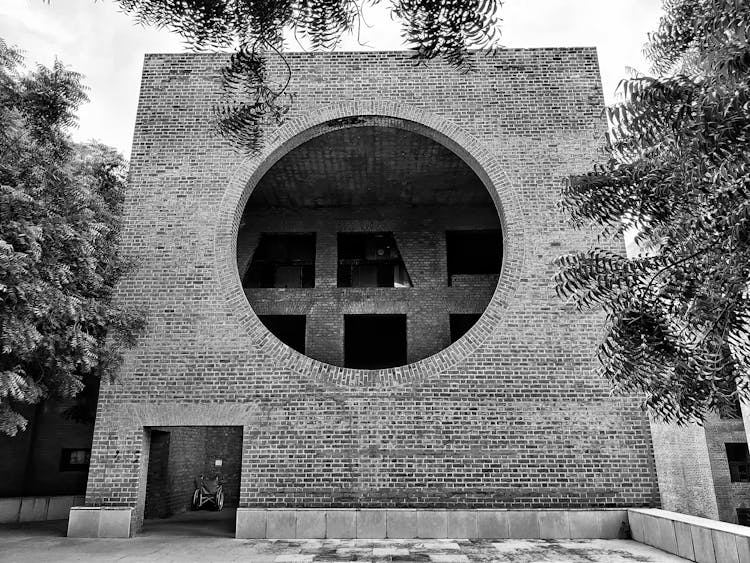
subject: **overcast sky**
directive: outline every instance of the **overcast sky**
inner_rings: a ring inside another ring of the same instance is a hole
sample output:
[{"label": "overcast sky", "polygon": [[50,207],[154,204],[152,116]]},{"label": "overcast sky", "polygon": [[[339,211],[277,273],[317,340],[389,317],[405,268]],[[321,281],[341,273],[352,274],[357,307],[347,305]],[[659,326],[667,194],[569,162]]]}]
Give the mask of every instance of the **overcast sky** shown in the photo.
[{"label": "overcast sky", "polygon": [[[84,74],[91,101],[81,108],[79,128],[72,133],[77,140],[96,139],[116,147],[129,157],[139,89],[143,54],[153,52],[178,52],[186,50],[178,37],[168,31],[135,26],[130,17],[119,12],[112,0],[11,0],[0,0],[0,36],[8,43],[19,47],[25,52],[27,66],[37,63],[50,65],[56,56],[73,69]],[[506,0],[502,9],[502,45],[515,48],[530,47],[595,46],[598,50],[605,96],[608,103],[612,101],[617,83],[626,75],[628,67],[644,72],[649,70],[641,52],[648,33],[656,28],[661,10],[661,0]],[[362,30],[361,39],[368,47],[359,46],[355,38],[345,39],[342,50],[369,48],[387,50],[402,48],[398,25],[393,23],[384,9],[371,9],[366,18],[370,28]]]}]

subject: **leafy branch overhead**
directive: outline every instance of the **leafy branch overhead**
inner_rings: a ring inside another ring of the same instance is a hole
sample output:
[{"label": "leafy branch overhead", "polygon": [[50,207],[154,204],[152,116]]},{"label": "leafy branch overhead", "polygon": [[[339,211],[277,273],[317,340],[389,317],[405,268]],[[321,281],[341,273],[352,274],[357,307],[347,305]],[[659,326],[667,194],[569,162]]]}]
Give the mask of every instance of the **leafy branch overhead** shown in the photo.
[{"label": "leafy branch overhead", "polygon": [[51,69],[39,65],[33,72],[24,73],[20,53],[0,41],[0,223],[0,434],[14,434],[25,427],[27,408],[47,398],[68,399],[84,396],[85,381],[113,374],[122,357],[122,350],[132,344],[143,322],[139,314],[113,305],[112,292],[126,265],[117,253],[125,185],[126,163],[116,151],[99,143],[73,144],[66,131],[76,122],[76,109],[87,99],[80,76],[57,61]]},{"label": "leafy branch overhead", "polygon": [[731,411],[737,400],[750,398],[750,3],[731,0],[667,0],[658,31],[651,35],[646,51],[659,78],[637,77],[620,83],[621,101],[606,110],[610,125],[606,162],[588,173],[572,177],[564,184],[562,205],[579,228],[593,224],[609,237],[635,231],[640,255],[631,259],[599,249],[560,258],[557,290],[582,308],[602,306],[607,315],[607,330],[598,352],[604,373],[617,391],[646,394],[646,404],[657,417],[670,422],[702,421],[710,411]]},{"label": "leafy branch overhead", "polygon": [[[225,99],[215,108],[219,131],[237,147],[248,152],[255,152],[259,147],[261,126],[265,123],[281,123],[292,101],[288,88],[291,72],[287,65],[283,76],[274,80],[269,71],[268,53],[276,53],[283,60],[283,38],[286,31],[317,49],[331,49],[337,45],[344,34],[358,31],[367,8],[379,4],[382,0],[116,0],[123,10],[133,15],[139,23],[169,28],[177,32],[193,47],[203,49],[229,48],[235,50],[223,72]],[[499,37],[498,0],[388,0],[391,14],[402,23],[402,34],[406,43],[414,49],[416,60],[426,60],[443,55],[452,65],[463,66],[468,64],[467,51],[469,47],[491,48]]]}]

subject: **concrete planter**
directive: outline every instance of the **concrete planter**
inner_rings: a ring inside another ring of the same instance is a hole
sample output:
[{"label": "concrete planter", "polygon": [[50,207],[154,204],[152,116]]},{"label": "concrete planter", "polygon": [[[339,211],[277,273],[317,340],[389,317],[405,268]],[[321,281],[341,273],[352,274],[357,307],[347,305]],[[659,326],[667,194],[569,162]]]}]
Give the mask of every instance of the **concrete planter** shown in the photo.
[{"label": "concrete planter", "polygon": [[132,508],[80,507],[71,508],[68,527],[67,537],[92,538],[127,538],[131,537]]}]

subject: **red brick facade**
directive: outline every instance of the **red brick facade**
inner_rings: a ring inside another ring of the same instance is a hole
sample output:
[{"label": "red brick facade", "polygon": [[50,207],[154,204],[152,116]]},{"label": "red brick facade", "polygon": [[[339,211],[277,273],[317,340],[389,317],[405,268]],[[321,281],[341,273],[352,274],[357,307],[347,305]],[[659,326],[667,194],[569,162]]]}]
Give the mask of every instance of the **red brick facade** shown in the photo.
[{"label": "red brick facade", "polygon": [[[148,331],[129,355],[116,384],[102,385],[87,494],[89,505],[136,506],[136,521],[143,515],[150,427],[190,425],[243,426],[241,507],[601,507],[656,506],[659,502],[648,421],[634,401],[610,398],[607,384],[596,375],[593,353],[602,325],[602,316],[578,314],[557,299],[553,291],[554,257],[592,244],[592,235],[571,230],[555,207],[562,176],[590,168],[603,135],[601,86],[594,49],[500,50],[491,56],[476,56],[476,70],[466,75],[438,61],[417,67],[406,53],[289,54],[295,103],[285,125],[267,133],[262,154],[243,159],[211,132],[211,108],[221,95],[219,75],[223,55],[153,55],[146,58],[134,141],[123,245],[138,266],[120,287],[120,299],[147,311]],[[236,253],[239,222],[251,191],[272,164],[305,141],[330,130],[363,125],[392,126],[424,135],[448,147],[470,166],[490,191],[503,227],[503,271],[483,317],[465,337],[431,357],[402,367],[373,371],[338,368],[295,352],[270,335],[252,310],[239,281]]]}]

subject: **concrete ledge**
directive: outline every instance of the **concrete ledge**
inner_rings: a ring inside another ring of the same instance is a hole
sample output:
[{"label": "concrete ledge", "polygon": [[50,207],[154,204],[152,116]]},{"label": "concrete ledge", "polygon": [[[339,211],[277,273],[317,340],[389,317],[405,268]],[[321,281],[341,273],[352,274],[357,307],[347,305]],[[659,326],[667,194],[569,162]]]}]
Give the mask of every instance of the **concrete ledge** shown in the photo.
[{"label": "concrete ledge", "polygon": [[70,511],[67,536],[83,538],[127,538],[131,536],[132,508],[86,507],[73,507]]},{"label": "concrete ledge", "polygon": [[84,496],[67,496],[35,497],[22,497],[0,498],[0,523],[16,523],[51,520],[66,519],[72,507],[83,503]]},{"label": "concrete ledge", "polygon": [[728,523],[657,509],[628,509],[628,515],[633,539],[698,563],[750,563],[750,528]]},{"label": "concrete ledge", "polygon": [[626,509],[600,510],[510,510],[476,509],[449,510],[443,509],[283,509],[237,508],[236,537],[240,539],[367,538],[409,539],[414,538],[483,538],[496,539],[511,538],[534,539],[550,538],[565,539],[613,539],[623,537],[628,515]]}]

